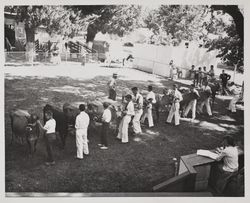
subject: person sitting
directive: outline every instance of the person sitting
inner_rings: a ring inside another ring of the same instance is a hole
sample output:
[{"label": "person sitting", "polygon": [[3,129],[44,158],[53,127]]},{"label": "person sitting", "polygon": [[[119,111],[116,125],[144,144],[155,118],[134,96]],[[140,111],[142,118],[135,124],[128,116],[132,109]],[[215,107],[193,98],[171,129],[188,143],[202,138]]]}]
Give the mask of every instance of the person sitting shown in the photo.
[{"label": "person sitting", "polygon": [[218,156],[216,159],[218,161],[223,160],[222,164],[219,164],[218,167],[218,178],[216,182],[215,187],[216,191],[220,194],[223,194],[224,191],[230,178],[238,171],[239,164],[238,163],[238,158],[239,152],[238,154],[238,149],[235,145],[235,142],[233,137],[229,136],[225,136],[223,139],[223,147],[217,149],[216,154],[217,152]]}]

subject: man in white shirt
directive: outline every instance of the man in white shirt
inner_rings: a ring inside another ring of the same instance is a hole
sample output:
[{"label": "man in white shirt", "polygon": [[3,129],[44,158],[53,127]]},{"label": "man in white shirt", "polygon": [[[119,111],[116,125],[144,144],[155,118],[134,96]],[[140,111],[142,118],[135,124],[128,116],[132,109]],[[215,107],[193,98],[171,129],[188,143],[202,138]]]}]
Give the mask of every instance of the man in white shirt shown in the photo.
[{"label": "man in white shirt", "polygon": [[157,103],[156,102],[155,93],[153,92],[153,88],[150,84],[148,87],[148,93],[146,97],[147,106],[144,114],[141,120],[143,124],[146,118],[148,119],[148,123],[149,127],[153,127],[154,125],[153,121],[152,110],[153,104]]},{"label": "man in white shirt", "polygon": [[208,82],[206,82],[205,82],[203,87],[202,85],[202,90],[205,96],[203,97],[205,97],[201,103],[199,108],[199,112],[202,113],[203,111],[204,104],[206,107],[206,109],[209,116],[212,116],[212,113],[210,105],[210,98],[212,94],[211,88],[208,86]]},{"label": "man in white shirt", "polygon": [[47,120],[44,126],[43,127],[41,123],[38,119],[37,123],[41,126],[39,127],[45,131],[45,133],[44,137],[46,146],[47,154],[47,160],[45,164],[48,165],[54,165],[55,163],[53,155],[53,152],[52,147],[53,143],[56,139],[55,128],[56,130],[56,122],[53,118],[53,113],[51,111],[47,111],[46,113],[45,111],[45,119]]},{"label": "man in white shirt", "polygon": [[178,91],[177,87],[178,88],[177,84],[174,84],[173,87],[173,92],[172,90],[171,94],[173,98],[172,104],[171,107],[166,123],[169,123],[169,125],[172,121],[173,117],[175,117],[175,126],[177,126],[181,123],[179,122],[180,116],[179,111],[180,105],[180,101],[184,100],[183,99],[182,94]]},{"label": "man in white shirt", "polygon": [[192,111],[192,122],[195,119],[196,115],[196,109],[197,99],[200,97],[198,92],[195,88],[195,86],[193,83],[190,88],[190,91],[191,101],[190,101],[185,109],[184,114],[184,115],[182,116],[187,117],[188,114],[191,109]]},{"label": "man in white shirt", "polygon": [[127,104],[124,111],[123,112],[123,117],[119,125],[119,130],[117,138],[123,142],[121,143],[128,143],[128,130],[129,124],[131,120],[131,116],[133,116],[135,114],[134,109],[134,105],[132,101],[132,96],[130,95],[126,95],[125,100],[126,98]]},{"label": "man in white shirt", "polygon": [[104,111],[102,115],[101,122],[102,120],[102,126],[101,139],[101,143],[97,145],[101,147],[99,148],[105,150],[108,149],[108,143],[107,139],[109,128],[110,123],[112,116],[110,109],[108,108],[109,106],[110,105],[106,102],[103,103]]},{"label": "man in white shirt", "polygon": [[82,158],[83,160],[83,154],[85,155],[89,155],[88,143],[87,136],[87,132],[89,123],[89,119],[90,120],[88,115],[85,111],[85,106],[84,104],[80,104],[79,107],[80,113],[76,118],[75,126],[76,130],[76,140],[77,154],[76,158],[81,160]]},{"label": "man in white shirt", "polygon": [[223,139],[223,149],[218,149],[217,153],[219,155],[216,160],[219,161],[223,159],[223,164],[218,166],[219,170],[219,176],[217,180],[216,181],[215,189],[220,193],[223,193],[224,190],[230,177],[236,172],[238,171],[239,164],[238,163],[238,155],[239,155],[237,147],[235,145],[233,137],[229,136],[225,136]]},{"label": "man in white shirt", "polygon": [[233,97],[230,102],[229,105],[228,109],[233,113],[237,112],[236,111],[236,104],[237,102],[240,98],[240,91],[236,86],[234,83],[235,82],[231,82],[230,86],[228,88],[231,93],[233,96]]},{"label": "man in white shirt", "polygon": [[133,129],[135,134],[140,134],[142,132],[140,123],[140,119],[142,115],[143,111],[143,97],[142,95],[138,93],[138,89],[137,87],[133,87],[132,89],[133,95],[133,100],[135,113],[132,123],[133,121]]},{"label": "man in white shirt", "polygon": [[109,97],[107,98],[111,99],[115,101],[116,99],[116,84],[117,74],[115,73],[113,73],[113,76],[108,83],[109,93]]}]

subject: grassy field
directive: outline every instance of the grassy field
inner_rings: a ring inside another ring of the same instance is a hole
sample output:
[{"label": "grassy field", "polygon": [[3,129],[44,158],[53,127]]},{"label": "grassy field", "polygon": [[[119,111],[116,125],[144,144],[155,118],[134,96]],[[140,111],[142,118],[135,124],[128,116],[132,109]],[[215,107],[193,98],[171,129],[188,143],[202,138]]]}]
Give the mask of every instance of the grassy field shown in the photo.
[{"label": "grassy field", "polygon": [[[56,75],[44,74],[37,69],[31,73],[23,68],[18,68],[18,72],[13,71],[5,75],[5,146],[6,192],[150,192],[153,185],[174,176],[174,167],[173,158],[196,152],[197,149],[211,149],[217,147],[225,134],[233,135],[240,143],[244,144],[244,120],[243,111],[238,111],[233,115],[226,110],[230,98],[217,98],[213,111],[214,116],[209,118],[204,115],[197,117],[197,122],[193,123],[186,121],[181,121],[181,125],[177,128],[171,125],[165,125],[166,115],[161,114],[160,123],[153,129],[143,128],[143,134],[137,139],[129,137],[129,144],[122,144],[115,139],[116,135],[112,130],[109,135],[109,150],[102,151],[98,147],[101,129],[97,128],[96,132],[89,135],[89,144],[90,156],[81,161],[74,159],[76,152],[74,136],[69,137],[66,144],[66,149],[62,150],[55,144],[54,149],[56,165],[49,167],[44,165],[46,155],[45,144],[41,138],[38,143],[38,149],[34,157],[28,157],[27,147],[16,144],[9,146],[11,135],[9,111],[16,108],[25,109],[42,117],[42,107],[48,103],[60,107],[66,102],[77,102],[106,97],[106,85],[111,73],[118,70],[102,69],[103,73],[91,70],[69,69],[52,68]],[[156,92],[162,93],[162,87],[171,87],[174,82],[134,70],[119,70],[118,92],[119,96],[124,88],[136,86],[146,90],[147,85],[154,84]],[[93,73],[88,76],[87,71]],[[60,70],[65,72],[59,74]]]}]

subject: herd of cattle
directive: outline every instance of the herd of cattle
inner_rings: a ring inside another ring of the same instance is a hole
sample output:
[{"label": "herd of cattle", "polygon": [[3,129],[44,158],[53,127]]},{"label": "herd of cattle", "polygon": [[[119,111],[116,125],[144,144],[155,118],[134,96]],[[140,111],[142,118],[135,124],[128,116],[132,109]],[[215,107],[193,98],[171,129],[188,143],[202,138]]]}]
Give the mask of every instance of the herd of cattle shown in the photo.
[{"label": "herd of cattle", "polygon": [[[18,109],[11,111],[10,115],[12,134],[11,144],[16,139],[23,144],[25,139],[26,140],[30,154],[33,155],[36,150],[36,146],[38,141],[42,134],[42,131],[37,123],[38,116],[34,114],[30,114],[25,110]],[[79,113],[78,104],[74,103],[65,103],[61,109],[52,105],[47,104],[43,109],[43,120],[45,124],[45,115],[44,117],[46,111],[52,111],[54,120],[56,121],[56,131],[60,138],[62,148],[64,148],[66,143],[66,139],[69,133],[74,133],[75,118]],[[90,118],[90,122],[89,129],[95,129],[97,122],[96,122],[101,116],[103,112],[103,108],[102,101],[98,100],[87,103],[86,111]],[[157,102],[154,104],[153,111],[153,116],[156,121],[159,121],[160,112],[167,112],[168,110],[167,106],[171,106],[171,99],[165,99],[168,97],[168,93],[164,95],[156,94],[156,98]],[[105,101],[110,103],[109,107],[112,113],[112,118],[111,125],[117,130],[119,124],[122,106],[125,103],[107,99]],[[181,101],[180,106],[181,106],[180,110],[183,111],[190,100],[190,91],[186,88],[179,88],[183,95],[183,101]],[[220,87],[219,83],[212,83],[208,85],[210,85],[212,92],[211,99],[212,97],[212,105],[214,102],[215,96],[217,91],[219,91]],[[198,102],[203,100],[204,96],[202,91],[200,91],[200,97]]]}]

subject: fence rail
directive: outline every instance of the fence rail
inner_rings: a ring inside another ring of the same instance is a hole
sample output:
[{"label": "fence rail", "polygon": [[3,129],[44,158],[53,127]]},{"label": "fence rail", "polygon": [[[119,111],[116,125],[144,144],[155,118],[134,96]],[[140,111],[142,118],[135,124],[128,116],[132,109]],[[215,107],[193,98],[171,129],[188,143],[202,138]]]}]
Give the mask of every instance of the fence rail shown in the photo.
[{"label": "fence rail", "polygon": [[28,65],[33,65],[38,63],[49,64],[53,65],[59,64],[62,62],[78,62],[82,64],[89,63],[94,63],[98,61],[98,59],[99,53],[88,53],[84,54],[80,53],[66,53],[66,52],[58,54],[54,53],[44,52],[32,52],[34,53],[26,52],[5,52],[5,65],[19,64]]}]

